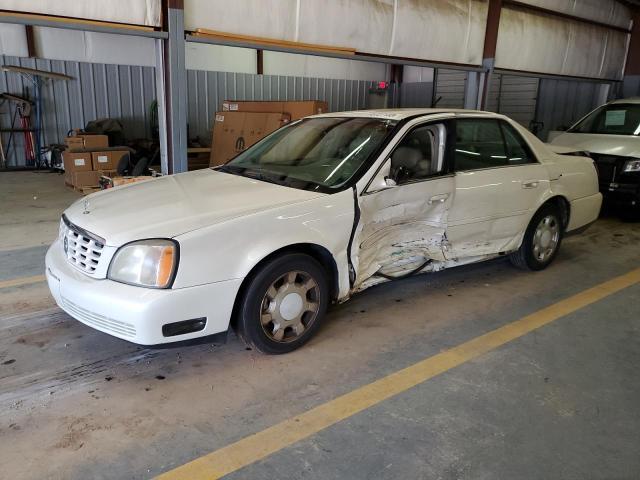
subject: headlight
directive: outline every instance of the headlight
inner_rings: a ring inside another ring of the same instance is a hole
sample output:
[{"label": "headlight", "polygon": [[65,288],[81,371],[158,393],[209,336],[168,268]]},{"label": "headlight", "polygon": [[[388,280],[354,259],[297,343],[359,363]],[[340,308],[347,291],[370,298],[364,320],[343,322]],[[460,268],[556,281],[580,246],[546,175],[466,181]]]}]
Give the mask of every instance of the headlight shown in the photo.
[{"label": "headlight", "polygon": [[164,239],[152,239],[133,242],[123,246],[118,249],[111,262],[108,273],[108,278],[115,281],[140,286],[154,288],[166,288],[170,287],[174,277],[178,261],[178,244],[172,240]]},{"label": "headlight", "polygon": [[67,229],[68,229],[65,223],[63,218],[61,218],[59,226],[59,233],[58,235],[61,240],[65,237],[67,233]]},{"label": "headlight", "polygon": [[623,170],[623,172],[636,172],[640,171],[640,159],[633,159],[635,160],[630,160],[625,162]]}]

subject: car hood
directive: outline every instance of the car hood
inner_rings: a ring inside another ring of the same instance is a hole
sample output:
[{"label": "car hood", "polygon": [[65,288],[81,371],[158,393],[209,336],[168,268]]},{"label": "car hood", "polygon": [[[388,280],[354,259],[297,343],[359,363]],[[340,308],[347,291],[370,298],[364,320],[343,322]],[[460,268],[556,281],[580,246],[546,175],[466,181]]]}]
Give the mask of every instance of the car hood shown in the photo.
[{"label": "car hood", "polygon": [[554,146],[568,147],[577,151],[586,151],[599,154],[635,157],[640,157],[640,137],[635,136],[617,135],[575,133],[567,132],[555,137],[551,142],[550,148],[554,149]]},{"label": "car hood", "polygon": [[134,240],[149,238],[170,238],[194,230],[239,217],[249,215],[285,205],[306,201],[326,194],[287,187],[235,175],[205,169],[192,172],[168,176],[102,191],[88,196],[74,203],[64,212],[71,222],[88,231],[105,239],[108,245],[118,246]]}]

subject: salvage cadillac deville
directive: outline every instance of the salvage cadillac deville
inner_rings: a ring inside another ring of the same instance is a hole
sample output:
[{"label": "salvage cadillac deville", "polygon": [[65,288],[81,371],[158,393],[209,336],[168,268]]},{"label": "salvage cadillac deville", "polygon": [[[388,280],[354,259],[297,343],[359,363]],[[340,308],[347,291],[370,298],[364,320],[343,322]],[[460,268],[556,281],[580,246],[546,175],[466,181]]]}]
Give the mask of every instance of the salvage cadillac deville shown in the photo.
[{"label": "salvage cadillac deville", "polygon": [[525,129],[502,115],[464,110],[412,109],[333,113],[308,117],[279,129],[222,166],[153,180],[92,194],[68,207],[61,220],[59,236],[47,252],[46,271],[49,287],[58,305],[73,317],[94,328],[132,342],[147,345],[180,341],[227,331],[232,325],[246,343],[264,353],[285,353],[302,345],[316,332],[330,303],[346,301],[352,294],[378,283],[507,255],[515,266],[539,271],[553,262],[565,234],[579,231],[597,219],[602,200],[592,159],[555,154]]}]

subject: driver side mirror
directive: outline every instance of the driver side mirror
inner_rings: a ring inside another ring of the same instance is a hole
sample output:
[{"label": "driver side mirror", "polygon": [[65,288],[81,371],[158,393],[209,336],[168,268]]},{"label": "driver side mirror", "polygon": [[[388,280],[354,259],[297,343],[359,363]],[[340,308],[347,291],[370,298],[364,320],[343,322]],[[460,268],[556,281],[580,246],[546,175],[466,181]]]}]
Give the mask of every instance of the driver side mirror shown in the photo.
[{"label": "driver side mirror", "polygon": [[390,170],[390,166],[391,162],[389,157],[381,167],[376,174],[368,188],[368,193],[372,193],[383,190],[395,187],[397,184],[396,180],[391,177]]}]

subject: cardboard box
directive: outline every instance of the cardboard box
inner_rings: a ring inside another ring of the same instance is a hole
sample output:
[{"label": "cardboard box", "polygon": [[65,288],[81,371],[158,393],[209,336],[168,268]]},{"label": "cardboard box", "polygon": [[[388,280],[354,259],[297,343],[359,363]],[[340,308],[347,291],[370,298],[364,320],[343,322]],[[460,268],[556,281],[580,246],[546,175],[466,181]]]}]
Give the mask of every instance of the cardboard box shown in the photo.
[{"label": "cardboard box", "polygon": [[210,160],[210,167],[225,163],[232,158],[267,135],[289,122],[290,118],[288,114],[276,113],[262,113],[230,111],[226,112],[217,112],[213,124],[213,130]]},{"label": "cardboard box", "polygon": [[109,146],[108,141],[108,136],[104,135],[91,135],[83,134],[82,136],[84,139],[84,149],[93,149],[104,148]]},{"label": "cardboard box", "polygon": [[63,151],[63,161],[65,172],[93,171],[92,157],[90,152],[81,152]]},{"label": "cardboard box", "polygon": [[131,154],[130,150],[126,149],[122,149],[124,150],[113,150],[109,153],[111,153],[111,158],[113,166],[112,169],[117,169],[120,162],[123,157],[128,156]]},{"label": "cardboard box", "polygon": [[77,171],[71,173],[72,180],[71,183],[75,189],[81,189],[85,187],[99,187],[99,182],[100,176],[99,172],[95,171],[83,171],[79,172]]},{"label": "cardboard box", "polygon": [[106,150],[104,151],[95,151],[91,153],[92,158],[93,170],[113,170],[117,169],[119,163],[122,157],[129,154],[129,150]]},{"label": "cardboard box", "polygon": [[240,101],[226,100],[222,105],[223,111],[234,112],[250,112],[273,113],[285,113],[289,114],[291,120],[296,120],[308,116],[328,112],[328,106],[327,102],[314,100],[308,101]]},{"label": "cardboard box", "polygon": [[81,134],[64,138],[64,140],[69,150],[96,149],[108,147],[108,136],[104,135]]},{"label": "cardboard box", "polygon": [[64,141],[66,146],[70,150],[80,150],[84,148],[84,141],[83,137],[74,136],[72,137],[65,137]]}]

